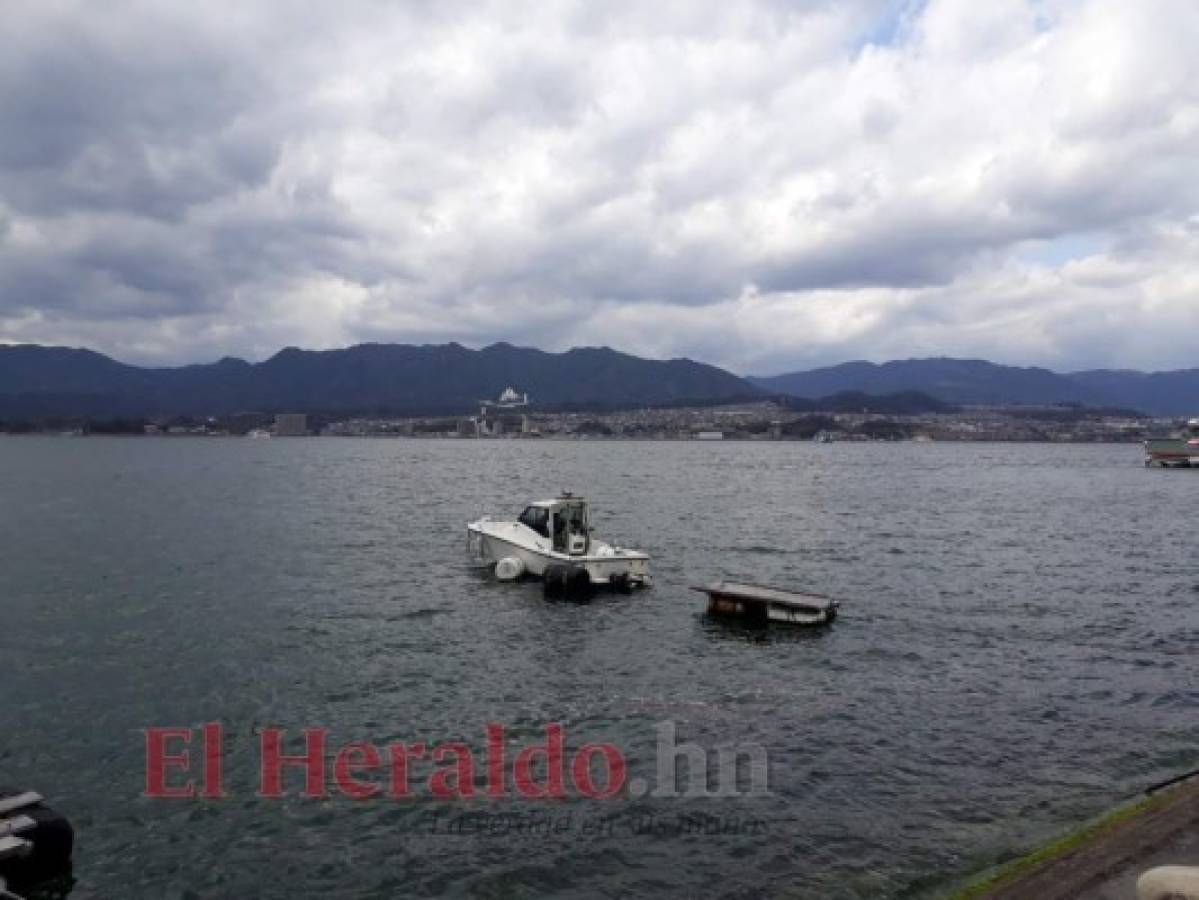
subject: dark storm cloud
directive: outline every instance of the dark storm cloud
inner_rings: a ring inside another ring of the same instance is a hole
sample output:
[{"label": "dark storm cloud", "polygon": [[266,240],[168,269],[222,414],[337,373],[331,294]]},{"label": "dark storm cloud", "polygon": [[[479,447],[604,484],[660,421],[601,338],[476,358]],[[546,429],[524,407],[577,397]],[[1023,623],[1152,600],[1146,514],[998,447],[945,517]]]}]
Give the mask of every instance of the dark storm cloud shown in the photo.
[{"label": "dark storm cloud", "polygon": [[314,266],[339,267],[339,248],[358,236],[330,194],[327,171],[290,179],[283,199],[264,197],[286,142],[303,125],[293,97],[282,87],[273,61],[250,52],[253,40],[233,38],[212,19],[177,16],[167,7],[130,5],[100,11],[48,6],[9,35],[0,65],[0,205],[4,223],[22,222],[22,238],[0,244],[0,315],[35,312],[40,320],[54,322],[142,321],[222,315],[238,288],[286,278]]},{"label": "dark storm cloud", "polygon": [[0,116],[6,137],[0,144],[0,188],[6,201],[19,212],[59,215],[82,207],[173,218],[195,203],[263,180],[278,154],[278,143],[256,129],[253,115],[269,96],[252,61],[233,56],[214,40],[190,32],[167,17],[127,16],[124,24],[89,31],[88,15],[66,17],[9,38],[0,65]]}]

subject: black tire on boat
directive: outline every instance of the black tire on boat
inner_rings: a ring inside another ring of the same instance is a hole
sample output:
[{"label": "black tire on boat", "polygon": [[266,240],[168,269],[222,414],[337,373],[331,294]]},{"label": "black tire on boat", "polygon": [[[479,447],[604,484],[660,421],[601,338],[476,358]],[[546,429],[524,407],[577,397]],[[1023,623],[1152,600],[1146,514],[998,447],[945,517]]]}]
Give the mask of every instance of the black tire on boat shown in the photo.
[{"label": "black tire on boat", "polygon": [[[7,859],[0,863],[0,880],[7,880],[14,888],[35,885],[69,871],[75,831],[64,816],[42,802],[8,813],[9,817],[27,816],[36,823],[33,827],[19,832],[17,836],[32,842],[32,851],[27,855]],[[0,785],[0,798],[19,795],[21,791]]]},{"label": "black tire on boat", "polygon": [[543,574],[543,592],[546,597],[580,597],[588,594],[591,587],[590,577],[586,569],[580,566],[556,564],[547,567]]},{"label": "black tire on boat", "polygon": [[628,594],[632,592],[632,581],[628,574],[619,574],[610,576],[609,581],[610,588],[615,591],[624,594]]},{"label": "black tire on boat", "polygon": [[550,565],[543,571],[543,592],[546,597],[558,597],[563,595],[565,591],[567,570],[567,565]]}]

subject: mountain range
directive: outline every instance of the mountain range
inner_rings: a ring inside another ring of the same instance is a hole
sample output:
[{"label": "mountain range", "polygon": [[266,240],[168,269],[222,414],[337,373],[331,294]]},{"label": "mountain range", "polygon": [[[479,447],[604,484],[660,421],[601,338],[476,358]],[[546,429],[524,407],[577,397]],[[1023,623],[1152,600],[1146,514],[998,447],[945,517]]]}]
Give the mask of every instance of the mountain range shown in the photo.
[{"label": "mountain range", "polygon": [[767,377],[752,377],[747,380],[768,392],[805,397],[821,397],[852,390],[874,395],[885,392],[917,391],[955,405],[1042,405],[1065,404],[1126,409],[1161,415],[1193,415],[1199,413],[1199,369],[1147,373],[1125,370],[1093,370],[1062,374],[1043,368],[1006,366],[979,359],[929,358],[874,363],[861,361]]},{"label": "mountain range", "polygon": [[684,359],[664,361],[642,359],[606,348],[579,348],[556,354],[499,343],[477,351],[452,343],[445,345],[364,344],[337,350],[314,351],[288,348],[257,364],[229,357],[214,363],[170,368],[146,368],[123,364],[90,350],[32,345],[0,346],[0,417],[17,418],[184,415],[225,415],[243,411],[279,412],[438,414],[474,411],[482,398],[495,398],[507,385],[528,391],[539,407],[559,408],[731,401],[762,395],[758,388],[722,369]]},{"label": "mountain range", "polygon": [[791,409],[830,411],[868,408],[896,413],[938,411],[954,406],[1063,404],[1130,409],[1165,415],[1199,414],[1199,369],[1151,373],[1102,369],[1064,374],[1041,368],[1020,368],[979,360],[936,358],[873,363],[864,361],[767,377],[743,378],[716,367],[686,359],[648,360],[606,348],[576,348],[558,354],[501,343],[474,350],[452,343],[444,345],[363,344],[344,349],[316,351],[287,348],[259,364],[228,357],[213,363],[164,368],[130,366],[90,350],[36,345],[0,345],[0,418],[221,415],[244,411],[297,411],[332,414],[447,414],[473,411],[481,398],[494,398],[508,385],[529,392],[538,408],[591,408],[731,402],[786,394]]}]

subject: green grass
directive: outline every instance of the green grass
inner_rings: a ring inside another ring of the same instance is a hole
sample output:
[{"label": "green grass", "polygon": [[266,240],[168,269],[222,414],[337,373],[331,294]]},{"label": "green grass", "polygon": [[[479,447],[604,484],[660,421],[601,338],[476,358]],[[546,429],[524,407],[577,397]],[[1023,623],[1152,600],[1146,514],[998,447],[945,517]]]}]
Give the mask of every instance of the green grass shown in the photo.
[{"label": "green grass", "polygon": [[985,872],[949,895],[947,900],[977,900],[986,896],[989,892],[1005,886],[1035,868],[1059,857],[1070,851],[1106,834],[1130,819],[1146,811],[1166,805],[1174,790],[1166,790],[1152,796],[1140,798],[1117,808],[1037,848],[1026,854]]}]

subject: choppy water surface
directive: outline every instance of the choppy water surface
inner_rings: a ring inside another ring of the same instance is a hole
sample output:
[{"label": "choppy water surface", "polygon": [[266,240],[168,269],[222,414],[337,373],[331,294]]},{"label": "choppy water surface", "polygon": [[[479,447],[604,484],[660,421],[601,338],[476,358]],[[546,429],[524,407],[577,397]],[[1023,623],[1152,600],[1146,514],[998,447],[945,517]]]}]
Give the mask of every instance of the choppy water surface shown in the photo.
[{"label": "choppy water surface", "polygon": [[[621,896],[636,892],[683,896],[907,897],[935,889],[1198,762],[1199,563],[1194,525],[1199,473],[1143,470],[1136,447],[285,440],[0,438],[0,780],[40,788],[79,829],[73,897]],[[564,722],[571,744],[611,740],[629,754],[632,773],[653,774],[654,724],[670,719],[686,741],[760,743],[770,751],[772,797],[735,800],[493,801],[301,799],[256,797],[257,728],[327,726],[335,740],[463,740],[481,752],[486,722],[504,722],[515,747],[537,739],[545,722]],[[657,584],[650,592],[580,604],[548,604],[537,586],[490,583],[464,564],[464,522],[486,512],[507,513],[564,487],[588,494],[600,535],[652,552]],[[845,598],[841,620],[825,633],[751,632],[709,622],[690,586],[721,574],[808,588]],[[206,802],[143,799],[143,727],[224,722],[229,799]],[[573,814],[571,831],[555,835],[432,834],[432,813],[545,811]],[[637,816],[672,820],[682,811],[764,819],[765,834],[632,833]],[[583,821],[617,816],[609,832],[582,833]]]}]

